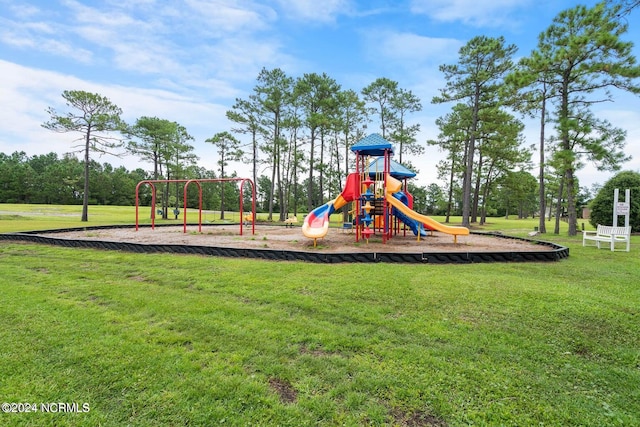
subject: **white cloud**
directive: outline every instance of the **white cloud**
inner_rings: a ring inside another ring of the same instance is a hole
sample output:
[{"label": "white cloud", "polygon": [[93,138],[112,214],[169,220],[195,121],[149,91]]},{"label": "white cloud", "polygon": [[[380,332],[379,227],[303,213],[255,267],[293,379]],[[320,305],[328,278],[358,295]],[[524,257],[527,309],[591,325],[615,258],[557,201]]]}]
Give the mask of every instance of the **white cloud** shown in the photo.
[{"label": "white cloud", "polygon": [[36,8],[31,7],[28,14],[21,10],[15,11],[17,20],[12,20],[5,18],[1,20],[0,41],[15,48],[26,50],[33,50],[60,57],[74,59],[81,63],[89,63],[92,56],[91,52],[75,45],[67,39],[68,32],[60,24],[46,21],[47,17]]},{"label": "white cloud", "polygon": [[371,49],[375,49],[376,54],[382,55],[386,58],[403,62],[406,66],[412,66],[416,63],[420,63],[437,64],[446,59],[456,58],[459,48],[463,45],[462,41],[454,39],[427,37],[411,33],[403,33],[387,31],[377,31],[370,37]]},{"label": "white cloud", "polygon": [[[203,141],[217,132],[230,129],[225,114],[228,106],[204,101],[198,96],[187,96],[167,90],[156,90],[114,85],[106,85],[98,84],[71,76],[49,71],[30,68],[0,60],[0,73],[3,77],[3,83],[0,87],[0,98],[12,101],[0,103],[0,152],[8,154],[18,151],[25,151],[30,156],[55,152],[61,155],[71,151],[76,135],[55,133],[42,128],[41,124],[49,119],[46,110],[49,105],[61,113],[68,110],[61,95],[64,90],[84,90],[100,94],[106,97],[123,110],[123,118],[130,123],[142,116],[155,116],[178,122],[195,138],[194,145],[196,154],[201,157],[201,165],[209,169],[215,169],[215,150]],[[139,160],[132,157],[120,159],[113,157],[105,157],[98,160],[133,169],[140,167]]]},{"label": "white cloud", "polygon": [[[138,3],[142,9],[133,12],[129,4],[128,15],[121,10],[99,10],[81,5],[74,1],[66,2],[71,6],[75,16],[73,21],[80,23],[73,30],[85,40],[114,55],[111,61],[121,70],[141,75],[153,75],[160,76],[158,80],[190,82],[198,87],[203,87],[213,81],[224,79],[231,81],[255,77],[262,66],[277,63],[290,62],[289,58],[279,53],[279,43],[271,37],[259,37],[255,33],[265,28],[275,17],[273,10],[249,1],[219,1],[189,0],[178,8],[171,2],[163,2],[158,4]],[[147,6],[157,8],[147,21],[133,18],[134,13],[142,13]],[[91,21],[92,17],[103,24],[98,26]]]},{"label": "white cloud", "polygon": [[498,27],[506,25],[514,25],[512,13],[515,9],[527,7],[531,0],[411,0],[411,12],[417,14],[422,14],[427,15],[438,21],[447,22],[454,22],[459,21],[463,23],[477,27]]},{"label": "white cloud", "polygon": [[334,22],[337,16],[341,14],[349,14],[353,13],[353,3],[349,0],[323,0],[319,1],[301,0],[277,0],[285,14],[292,19],[296,19],[309,22],[329,23]]},{"label": "white cloud", "polygon": [[63,39],[55,39],[49,35],[54,31],[46,24],[31,23],[17,30],[5,27],[4,31],[0,32],[0,41],[5,44],[21,49],[31,49],[51,55],[60,57],[73,59],[81,63],[90,63],[93,55],[91,51],[74,45]]},{"label": "white cloud", "polygon": [[73,13],[73,21],[88,24],[100,28],[121,28],[145,26],[144,20],[136,20],[130,15],[122,12],[115,8],[111,8],[107,10],[100,10],[96,8],[90,7],[74,0],[66,0],[62,3]]},{"label": "white cloud", "polygon": [[38,32],[44,34],[52,34],[56,31],[50,23],[42,22],[30,22],[23,24],[21,24],[21,28],[31,31]]},{"label": "white cloud", "polygon": [[190,30],[204,33],[217,38],[236,32],[256,32],[265,29],[270,21],[275,20],[276,16],[273,10],[256,2],[248,1],[236,1],[230,0],[224,1],[186,0],[186,5],[190,8],[182,15],[189,20],[181,25],[186,28],[185,24],[191,26]]},{"label": "white cloud", "polygon": [[[535,34],[549,22],[539,16],[550,16],[570,0],[546,0],[535,3],[531,0],[418,0],[399,2],[388,0],[127,0],[82,1],[0,0],[0,41],[3,54],[0,64],[0,100],[0,153],[24,150],[30,155],[70,151],[70,136],[47,131],[40,126],[46,119],[45,107],[52,106],[64,111],[62,90],[86,90],[106,96],[122,108],[127,122],[146,114],[180,122],[196,139],[195,146],[203,167],[215,169],[215,149],[205,139],[231,127],[224,114],[236,97],[247,98],[261,68],[280,68],[294,77],[306,72],[326,72],[344,87],[359,90],[379,77],[389,77],[421,98],[424,112],[414,115],[423,127],[419,141],[437,136],[433,121],[450,110],[451,105],[431,105],[430,100],[445,83],[438,65],[456,63],[459,49],[471,33],[497,31],[518,44],[535,43]],[[637,106],[637,97],[630,97],[625,103],[616,103],[611,122],[629,130],[628,149],[635,159],[625,167],[639,168],[640,154],[639,116],[625,116]],[[423,158],[413,162],[425,177],[435,169],[436,149],[431,147]],[[578,176],[586,182],[591,173],[588,168]],[[115,165],[118,159],[104,158]],[[138,166],[134,160],[127,168]]]},{"label": "white cloud", "polygon": [[19,17],[25,18],[37,15],[41,11],[36,6],[20,3],[9,1],[7,1],[8,5],[8,9],[15,15]]},{"label": "white cloud", "polygon": [[94,56],[92,51],[80,47],[74,46],[63,41],[53,40],[43,40],[40,44],[40,48],[45,52],[54,54],[61,57],[73,59],[79,63],[84,64],[92,63]]},{"label": "white cloud", "polygon": [[279,42],[267,39],[258,40],[248,37],[229,37],[223,41],[208,47],[204,47],[201,53],[203,57],[202,65],[209,67],[209,72],[217,77],[229,80],[248,79],[255,79],[262,67],[270,68],[275,67],[285,68],[288,64],[293,64],[297,62],[295,58],[281,52]]},{"label": "white cloud", "polygon": [[457,39],[429,37],[406,32],[395,32],[387,30],[363,31],[363,39],[365,43],[367,58],[376,68],[385,70],[384,76],[397,81],[401,87],[412,90],[427,105],[437,93],[438,88],[444,86],[443,75],[438,71],[439,64],[456,63],[459,49],[464,43]]},{"label": "white cloud", "polygon": [[31,38],[25,37],[25,35],[20,33],[21,32],[14,31],[6,27],[4,27],[0,32],[0,42],[7,45],[19,48],[34,48],[37,46],[37,42]]}]

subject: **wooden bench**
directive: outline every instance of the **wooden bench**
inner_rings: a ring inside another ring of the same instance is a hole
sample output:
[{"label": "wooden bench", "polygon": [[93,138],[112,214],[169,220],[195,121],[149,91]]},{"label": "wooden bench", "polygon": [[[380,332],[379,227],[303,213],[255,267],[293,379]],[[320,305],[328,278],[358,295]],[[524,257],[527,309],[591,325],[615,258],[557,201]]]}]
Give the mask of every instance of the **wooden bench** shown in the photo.
[{"label": "wooden bench", "polygon": [[293,216],[286,219],[285,218],[284,224],[285,222],[285,227],[293,227],[298,221],[296,216]]},{"label": "wooden bench", "polygon": [[583,246],[586,246],[587,240],[592,240],[596,242],[596,246],[600,249],[600,242],[609,242],[611,251],[615,251],[615,243],[626,243],[626,251],[629,252],[630,248],[630,243],[631,227],[615,226],[605,226],[598,224],[596,231],[583,231]]}]

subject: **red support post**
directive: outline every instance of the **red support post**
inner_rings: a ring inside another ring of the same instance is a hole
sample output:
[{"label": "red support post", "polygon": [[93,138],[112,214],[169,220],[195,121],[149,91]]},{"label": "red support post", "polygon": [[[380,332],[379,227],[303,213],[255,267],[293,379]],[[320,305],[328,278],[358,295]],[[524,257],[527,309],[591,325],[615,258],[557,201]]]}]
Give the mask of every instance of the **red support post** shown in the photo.
[{"label": "red support post", "polygon": [[240,182],[240,211],[241,215],[240,228],[240,234],[242,235],[243,220],[242,216],[243,204],[243,193],[242,189],[245,182],[249,182],[252,190],[252,211],[253,223],[252,234],[255,234],[255,214],[256,204],[255,200],[256,196],[255,185],[251,179],[247,178],[222,178],[218,179],[198,179],[152,180],[148,180],[140,181],[136,187],[136,232],[139,227],[139,189],[142,184],[149,184],[152,188],[152,199],[151,228],[155,229],[155,216],[156,190],[155,183],[184,183],[183,192],[183,232],[186,233],[187,221],[187,205],[186,205],[188,186],[194,181],[198,187],[198,208],[199,216],[198,218],[199,232],[202,232],[202,182]]}]

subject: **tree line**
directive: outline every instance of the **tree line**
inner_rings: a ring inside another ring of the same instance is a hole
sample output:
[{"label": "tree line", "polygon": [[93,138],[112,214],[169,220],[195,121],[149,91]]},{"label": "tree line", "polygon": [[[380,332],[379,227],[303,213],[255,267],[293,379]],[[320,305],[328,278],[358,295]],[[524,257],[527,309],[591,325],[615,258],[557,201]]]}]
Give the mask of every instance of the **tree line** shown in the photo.
[{"label": "tree line", "polygon": [[[8,155],[0,152],[0,200],[4,203],[17,203],[82,205],[84,197],[84,165],[75,155],[69,154],[61,156],[53,152],[43,155],[30,156],[22,151]],[[140,168],[129,170],[123,166],[116,167],[107,162],[101,163],[91,160],[89,164],[89,205],[131,206],[135,204],[135,189],[139,182],[156,178],[153,173]],[[525,217],[534,214],[536,210],[535,192],[537,187],[534,176],[527,172],[516,172],[501,187],[490,204],[489,216],[503,216],[514,215]],[[203,184],[203,209],[223,212],[224,208],[235,211],[239,210],[240,193],[236,183],[218,184]],[[420,186],[409,183],[409,190],[414,196],[414,206],[417,211],[432,215],[445,215],[447,208],[444,188],[435,183]],[[195,187],[189,187],[186,203],[183,199],[183,185],[178,183],[159,189],[157,197],[158,207],[166,218],[172,218],[174,208],[186,206],[194,208],[198,206],[198,193]],[[269,210],[270,177],[262,173],[257,180],[257,211],[265,213]],[[192,165],[186,169],[180,179],[209,179],[218,177],[215,171]],[[151,204],[151,190],[147,185],[139,188],[139,203],[145,207]],[[454,215],[461,215],[461,192],[457,189],[454,196],[455,203]],[[244,195],[245,204],[242,209],[247,212],[251,207],[249,193]],[[300,203],[306,206],[306,189],[302,186]],[[222,193],[226,195],[226,201],[223,206]],[[233,171],[230,177],[237,177]]]},{"label": "tree line", "polygon": [[639,94],[640,88],[636,83],[640,70],[632,53],[633,43],[621,40],[628,27],[627,16],[639,2],[604,1],[590,8],[582,5],[560,12],[549,27],[539,35],[537,48],[514,64],[513,58],[518,48],[505,42],[504,38],[475,37],[460,49],[458,63],[439,67],[447,83],[432,103],[455,103],[451,112],[437,121],[440,132],[438,139],[428,142],[447,153],[447,159],[439,165],[441,176],[448,177],[451,188],[457,182],[461,182],[463,194],[463,225],[468,226],[484,216],[488,195],[501,183],[497,178],[515,169],[530,169],[531,154],[520,142],[522,125],[514,113],[539,118],[540,127],[538,173],[538,208],[540,213],[539,231],[546,232],[545,214],[550,200],[555,198],[555,233],[559,233],[559,220],[566,213],[569,225],[569,236],[577,233],[579,187],[576,172],[589,160],[601,170],[619,170],[622,163],[628,159],[623,150],[626,132],[593,114],[593,105],[613,100],[613,88]]},{"label": "tree line", "polygon": [[[43,155],[28,156],[24,151],[8,154],[0,153],[0,200],[4,203],[19,203],[78,205],[83,203],[85,191],[84,164],[73,154],[59,155],[53,152]],[[140,181],[154,179],[153,174],[140,168],[130,171],[123,166],[115,167],[108,163],[99,163],[91,159],[88,166],[89,176],[89,205],[100,205],[134,206],[135,202],[135,188]],[[215,188],[203,185],[203,206],[207,209],[219,209],[220,205],[219,187]],[[177,197],[182,197],[182,186],[177,191],[173,188],[168,196],[161,192],[158,196],[160,202],[163,197],[169,197],[165,205],[176,207],[180,205]],[[195,178],[212,178],[216,175],[211,171],[194,166],[186,175]],[[139,202],[143,205],[150,205],[152,195],[149,186],[141,186]],[[198,206],[198,195],[196,189],[189,189],[187,201],[187,206]],[[230,189],[230,195],[235,196],[234,200],[239,200],[238,190]]]},{"label": "tree line", "polygon": [[[635,84],[640,70],[631,52],[633,43],[621,40],[628,27],[626,18],[639,3],[607,0],[592,7],[578,6],[561,12],[538,38],[536,49],[515,63],[517,48],[500,37],[475,36],[459,50],[458,63],[440,65],[446,84],[430,102],[452,104],[451,111],[435,121],[440,131],[435,140],[417,141],[420,127],[411,117],[423,108],[420,98],[391,79],[379,78],[357,92],[343,87],[327,74],[310,73],[294,78],[279,68],[261,71],[249,96],[238,98],[225,115],[233,124],[229,130],[219,132],[205,141],[214,145],[218,151],[217,170],[204,173],[222,178],[234,175],[228,171],[229,162],[241,160],[251,165],[253,181],[257,184],[263,209],[270,219],[284,220],[289,213],[307,212],[337,195],[348,171],[352,170],[351,146],[368,133],[373,122],[378,132],[395,146],[395,159],[419,173],[411,161],[428,146],[438,147],[447,156],[437,167],[444,186],[411,187],[418,196],[416,208],[430,214],[461,215],[464,226],[485,221],[488,215],[516,213],[523,215],[540,212],[540,232],[546,232],[544,217],[554,211],[558,233],[560,217],[568,216],[570,234],[575,234],[582,193],[575,173],[589,160],[604,170],[617,170],[627,158],[623,152],[625,131],[594,115],[592,105],[613,99],[612,88],[640,94],[640,87]],[[74,193],[82,197],[84,221],[91,192],[92,153],[111,153],[119,147],[153,165],[151,177],[168,179],[195,178],[200,171],[188,131],[178,123],[155,117],[141,117],[132,124],[123,123],[120,109],[101,95],[67,90],[62,95],[71,111],[61,114],[49,108],[50,120],[42,125],[53,131],[79,133],[77,151],[83,153],[83,187]],[[532,148],[524,143],[522,118],[526,116],[540,118],[538,179],[527,172],[533,167]],[[178,190],[165,186],[161,199],[165,216],[172,197],[175,205],[180,204]],[[221,188],[219,206],[223,216],[232,189]]]}]

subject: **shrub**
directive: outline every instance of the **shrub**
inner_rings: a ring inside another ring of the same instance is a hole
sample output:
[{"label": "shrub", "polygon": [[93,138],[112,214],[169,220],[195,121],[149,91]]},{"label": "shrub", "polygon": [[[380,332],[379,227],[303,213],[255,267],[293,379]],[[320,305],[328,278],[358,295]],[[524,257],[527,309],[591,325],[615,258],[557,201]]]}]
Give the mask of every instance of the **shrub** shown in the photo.
[{"label": "shrub", "polygon": [[[631,196],[630,213],[630,224],[633,231],[640,231],[640,173],[631,171],[623,171],[616,175],[605,183],[591,203],[591,213],[590,222],[594,227],[598,224],[607,225],[612,225],[614,196],[614,191],[617,187],[620,191],[619,201],[624,201],[625,193],[625,189],[630,189]],[[620,223],[620,218],[617,225],[625,225]]]}]

